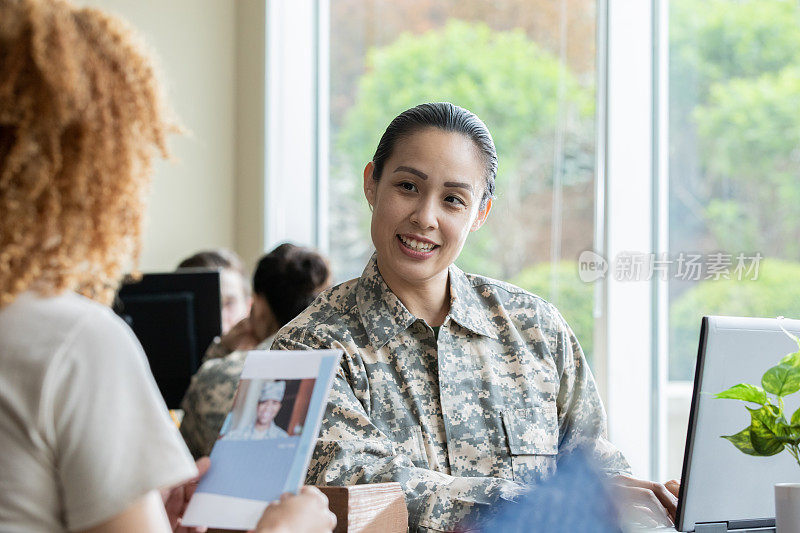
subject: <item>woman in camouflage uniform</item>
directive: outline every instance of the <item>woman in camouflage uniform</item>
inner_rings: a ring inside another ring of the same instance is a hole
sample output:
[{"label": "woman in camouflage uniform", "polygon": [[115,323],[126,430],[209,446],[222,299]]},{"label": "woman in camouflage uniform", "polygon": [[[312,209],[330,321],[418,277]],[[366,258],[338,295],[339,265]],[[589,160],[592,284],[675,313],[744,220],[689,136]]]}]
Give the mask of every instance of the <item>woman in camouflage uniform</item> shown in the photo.
[{"label": "woman in camouflage uniform", "polygon": [[[491,210],[497,159],[492,138],[482,121],[471,112],[448,103],[422,104],[399,115],[388,127],[364,173],[364,193],[372,209],[371,235],[376,251],[360,277],[330,289],[277,334],[272,349],[339,349],[344,352],[308,475],[308,483],[337,485],[397,481],[404,487],[411,531],[450,531],[466,520],[477,523],[492,503],[514,497],[522,488],[553,473],[560,455],[579,447],[588,449],[603,470],[614,477],[629,473],[629,466],[620,452],[606,438],[606,419],[596,386],[577,339],[558,311],[546,301],[510,284],[462,272],[454,264],[470,232],[479,230]],[[619,483],[634,485],[630,490],[657,508],[674,510],[675,498],[663,487],[624,478]]]}]

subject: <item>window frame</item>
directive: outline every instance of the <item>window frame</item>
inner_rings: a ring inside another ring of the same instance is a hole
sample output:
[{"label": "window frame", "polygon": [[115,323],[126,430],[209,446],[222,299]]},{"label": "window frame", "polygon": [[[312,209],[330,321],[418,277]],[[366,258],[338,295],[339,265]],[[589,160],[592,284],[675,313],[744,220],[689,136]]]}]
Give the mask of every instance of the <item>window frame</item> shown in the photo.
[{"label": "window frame", "polygon": [[599,31],[606,37],[604,69],[605,99],[597,103],[605,112],[605,144],[596,148],[605,155],[603,188],[604,238],[599,248],[609,264],[609,271],[603,282],[602,319],[598,325],[603,328],[608,417],[610,439],[628,458],[635,476],[654,477],[658,472],[658,435],[660,366],[654,356],[654,343],[659,342],[656,329],[653,280],[626,281],[614,279],[615,257],[625,252],[650,254],[656,251],[655,223],[658,210],[653,207],[658,188],[654,178],[655,163],[654,102],[659,96],[654,89],[654,14],[657,2],[642,2],[638,0],[609,0],[599,2],[598,11],[605,13]]},{"label": "window frame", "polygon": [[327,222],[327,132],[328,128],[327,55],[328,2],[314,0],[266,1],[265,41],[266,45],[265,114],[265,164],[263,210],[263,249],[267,250],[284,241],[315,247],[327,252],[326,226]]}]

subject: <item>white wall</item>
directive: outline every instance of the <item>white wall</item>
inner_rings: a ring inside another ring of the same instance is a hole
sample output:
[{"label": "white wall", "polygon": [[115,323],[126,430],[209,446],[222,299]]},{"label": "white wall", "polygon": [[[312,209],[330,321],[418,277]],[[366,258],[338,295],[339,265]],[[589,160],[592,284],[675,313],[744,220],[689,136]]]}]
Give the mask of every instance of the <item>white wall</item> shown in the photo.
[{"label": "white wall", "polygon": [[236,67],[236,176],[237,183],[235,201],[235,240],[234,249],[240,254],[247,265],[253,266],[264,251],[266,226],[265,213],[266,135],[266,0],[236,0],[237,12],[236,37],[237,54]]},{"label": "white wall", "polygon": [[180,259],[202,248],[221,246],[237,248],[235,211],[237,158],[236,154],[237,2],[224,0],[85,0],[81,4],[99,7],[123,18],[133,25],[155,51],[159,59],[170,102],[190,135],[171,138],[170,148],[176,161],[156,163],[140,266],[144,272],[172,270]]}]

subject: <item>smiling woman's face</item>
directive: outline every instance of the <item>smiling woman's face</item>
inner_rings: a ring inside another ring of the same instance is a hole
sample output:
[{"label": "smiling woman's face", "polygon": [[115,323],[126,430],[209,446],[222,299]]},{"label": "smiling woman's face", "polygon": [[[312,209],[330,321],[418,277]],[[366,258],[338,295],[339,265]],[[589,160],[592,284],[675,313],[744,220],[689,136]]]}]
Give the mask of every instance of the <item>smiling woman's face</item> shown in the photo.
[{"label": "smiling woman's face", "polygon": [[485,165],[477,148],[471,139],[463,134],[428,128],[398,140],[391,155],[386,161],[379,182],[372,178],[373,164],[369,163],[365,169],[364,186],[366,198],[373,208],[371,227],[372,239],[377,251],[378,265],[382,275],[391,287],[395,282],[414,285],[436,280],[446,282],[448,268],[458,256],[470,231],[475,231],[482,225],[489,210],[490,204],[481,211],[480,206],[485,186]]}]

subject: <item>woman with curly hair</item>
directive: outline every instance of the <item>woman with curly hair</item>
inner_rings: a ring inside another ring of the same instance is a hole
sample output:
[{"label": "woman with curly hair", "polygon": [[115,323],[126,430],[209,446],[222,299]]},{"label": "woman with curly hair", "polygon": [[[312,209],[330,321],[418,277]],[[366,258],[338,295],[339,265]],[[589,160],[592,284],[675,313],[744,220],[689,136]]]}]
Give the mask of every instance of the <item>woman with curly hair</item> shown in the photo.
[{"label": "woman with curly hair", "polygon": [[[184,482],[198,472],[169,416],[150,373],[145,356],[133,333],[108,308],[123,272],[135,267],[139,253],[142,216],[154,155],[167,156],[165,137],[174,130],[147,53],[128,28],[116,19],[92,9],[78,9],[61,0],[0,0],[0,450],[0,531],[167,531],[175,527],[189,491],[185,485],[159,495],[158,489]],[[310,491],[267,508],[259,530],[282,529],[329,531],[333,523],[322,494]]]}]

